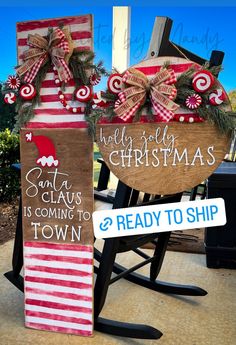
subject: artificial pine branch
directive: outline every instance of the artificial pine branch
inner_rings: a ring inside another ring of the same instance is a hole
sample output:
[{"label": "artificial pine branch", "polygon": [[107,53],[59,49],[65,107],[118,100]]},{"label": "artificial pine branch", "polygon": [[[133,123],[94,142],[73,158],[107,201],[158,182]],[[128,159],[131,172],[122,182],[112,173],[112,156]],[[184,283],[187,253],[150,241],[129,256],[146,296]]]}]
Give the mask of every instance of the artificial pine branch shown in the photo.
[{"label": "artificial pine branch", "polygon": [[133,119],[133,122],[139,122],[141,118],[142,114],[142,112],[144,108],[142,105],[136,112]]},{"label": "artificial pine branch", "polygon": [[213,66],[208,68],[208,69],[212,74],[214,77],[217,77],[221,70],[222,72],[223,68],[222,65],[218,65],[220,66]]},{"label": "artificial pine branch", "polygon": [[171,63],[171,62],[167,60],[167,61],[164,62],[163,67],[164,68],[168,69]]},{"label": "artificial pine branch", "polygon": [[108,90],[106,90],[106,91],[102,93],[102,97],[108,102],[111,102],[116,103],[114,102],[118,99],[117,95],[113,94]]},{"label": "artificial pine branch", "polygon": [[28,104],[26,104],[21,107],[19,111],[18,109],[18,115],[15,117],[16,121],[13,131],[14,133],[18,133],[21,128],[31,119],[33,118],[34,114],[33,110],[32,103]]}]

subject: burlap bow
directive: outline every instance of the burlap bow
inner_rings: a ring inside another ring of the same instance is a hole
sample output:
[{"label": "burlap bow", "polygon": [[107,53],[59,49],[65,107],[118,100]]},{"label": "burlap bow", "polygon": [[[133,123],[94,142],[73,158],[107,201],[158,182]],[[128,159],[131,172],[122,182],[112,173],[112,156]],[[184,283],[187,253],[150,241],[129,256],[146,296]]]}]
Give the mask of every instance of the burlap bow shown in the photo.
[{"label": "burlap bow", "polygon": [[65,82],[71,79],[72,75],[66,61],[69,55],[71,55],[73,48],[70,37],[69,28],[64,28],[63,30],[56,28],[51,31],[47,39],[38,34],[28,34],[28,45],[31,47],[23,53],[23,57],[24,62],[16,71],[19,76],[24,76],[24,81],[30,83],[33,81],[42,66],[51,58],[52,65],[56,67],[58,74],[60,80]]},{"label": "burlap bow", "polygon": [[135,114],[138,109],[145,103],[147,96],[150,97],[154,111],[157,116],[159,121],[167,122],[174,117],[174,112],[180,107],[171,99],[175,98],[177,91],[173,84],[176,82],[176,77],[174,72],[172,69],[162,68],[160,72],[157,72],[151,80],[148,80],[147,76],[143,73],[134,68],[130,68],[124,73],[123,81],[128,87],[118,94],[121,102],[114,110],[117,115],[125,121]]}]

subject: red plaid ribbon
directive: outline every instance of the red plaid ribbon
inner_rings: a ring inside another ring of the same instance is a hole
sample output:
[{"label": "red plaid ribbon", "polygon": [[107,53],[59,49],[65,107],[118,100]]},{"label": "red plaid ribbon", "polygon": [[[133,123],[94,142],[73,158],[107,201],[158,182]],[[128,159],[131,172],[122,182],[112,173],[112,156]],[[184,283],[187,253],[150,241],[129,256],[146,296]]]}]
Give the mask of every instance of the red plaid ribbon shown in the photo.
[{"label": "red plaid ribbon", "polygon": [[173,84],[177,81],[175,72],[171,69],[162,68],[160,72],[157,72],[153,78],[149,81],[145,74],[133,68],[129,68],[123,76],[123,83],[126,84],[126,88],[118,94],[120,103],[115,103],[115,113],[121,118],[126,121],[135,114],[141,105],[145,103],[147,95],[149,95],[152,102],[153,108],[160,121],[165,122],[169,122],[174,116],[174,112],[180,107],[172,101],[176,98],[177,90]]},{"label": "red plaid ribbon", "polygon": [[28,37],[28,44],[30,48],[24,52],[23,57],[24,63],[17,69],[17,73],[20,77],[24,75],[24,82],[30,83],[34,80],[41,67],[50,59],[52,63],[56,68],[58,72],[59,79],[66,82],[70,80],[72,76],[71,72],[65,60],[66,55],[70,52],[70,48],[68,40],[64,32],[61,29],[57,28],[52,30],[47,39],[43,37],[38,34],[30,35]]}]

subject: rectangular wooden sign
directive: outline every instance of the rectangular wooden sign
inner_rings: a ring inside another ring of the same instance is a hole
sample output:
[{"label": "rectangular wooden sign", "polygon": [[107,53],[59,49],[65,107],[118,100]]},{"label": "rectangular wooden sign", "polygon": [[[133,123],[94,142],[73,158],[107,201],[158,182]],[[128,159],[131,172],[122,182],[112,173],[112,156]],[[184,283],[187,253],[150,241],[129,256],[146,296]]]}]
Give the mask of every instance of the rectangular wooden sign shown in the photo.
[{"label": "rectangular wooden sign", "polygon": [[91,217],[93,210],[93,142],[86,129],[21,129],[21,158],[22,168],[21,173],[23,212],[24,246],[25,315],[26,327],[89,336],[93,333],[93,230]]}]

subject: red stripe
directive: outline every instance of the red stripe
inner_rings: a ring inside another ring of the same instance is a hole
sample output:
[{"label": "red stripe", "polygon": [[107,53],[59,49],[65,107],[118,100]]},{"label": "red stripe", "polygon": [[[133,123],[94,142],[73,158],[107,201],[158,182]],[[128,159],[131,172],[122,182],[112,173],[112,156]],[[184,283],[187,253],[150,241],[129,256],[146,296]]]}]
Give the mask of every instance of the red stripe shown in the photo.
[{"label": "red stripe", "polygon": [[90,51],[91,50],[91,46],[79,46],[81,47],[77,47],[73,50],[76,51],[85,51],[83,50]]},{"label": "red stripe", "polygon": [[88,128],[88,124],[84,121],[81,121],[77,122],[66,122],[56,123],[58,122],[53,123],[37,122],[28,122],[26,126],[26,128]]},{"label": "red stripe", "polygon": [[92,335],[92,331],[88,331],[75,329],[62,327],[54,326],[47,325],[38,323],[31,322],[27,322],[25,323],[26,327],[35,328],[35,329],[51,331],[66,333],[70,334],[74,334],[84,336],[90,336]]},{"label": "red stripe", "polygon": [[[86,39],[91,39],[92,35],[91,32],[87,31],[75,31],[77,32],[73,32],[72,31],[71,36],[73,40]],[[17,45],[21,47],[24,46],[28,46],[28,42],[27,44],[28,39],[26,38],[19,38],[17,41]]]},{"label": "red stripe", "polygon": [[80,270],[70,269],[54,268],[42,266],[25,266],[25,268],[31,271],[45,272],[50,273],[66,275],[70,275],[84,277],[91,277],[92,275],[92,273],[85,272]]},{"label": "red stripe", "polygon": [[[48,79],[44,80],[41,85],[41,88],[54,88],[56,87],[55,84],[54,80],[46,80]],[[66,85],[67,87],[70,86],[72,87],[75,86],[75,83],[73,79],[71,79]],[[50,72],[49,70],[48,72]],[[45,77],[47,78],[47,76]]]},{"label": "red stripe", "polygon": [[[56,115],[54,116],[59,115],[68,115],[68,111],[63,108],[61,109],[47,109],[49,108],[44,109],[40,109],[36,108],[35,110],[34,108],[34,114],[37,115]],[[78,114],[83,115],[84,113],[84,111],[80,110],[82,111]],[[80,109],[83,108],[85,107],[80,107]]]},{"label": "red stripe", "polygon": [[55,291],[45,291],[45,290],[28,287],[25,287],[25,292],[33,293],[43,295],[45,295],[57,297],[68,299],[83,301],[92,302],[92,297],[85,296],[72,293],[61,292]]},{"label": "red stripe", "polygon": [[93,252],[93,247],[90,245],[85,245],[67,244],[62,244],[43,242],[35,242],[28,241],[24,242],[24,247],[44,248],[46,249],[65,250],[72,250],[76,251]]},{"label": "red stripe", "polygon": [[78,264],[85,264],[92,265],[94,260],[86,258],[73,257],[60,255],[53,255],[35,254],[28,254],[30,255],[25,255],[26,258],[41,260],[46,261],[53,261],[68,262]]},{"label": "red stripe", "polygon": [[27,299],[26,297],[25,304],[32,305],[49,308],[55,309],[66,310],[84,313],[90,314],[92,313],[92,309],[91,308],[68,305],[60,303],[44,301],[37,300],[31,299]]},{"label": "red stripe", "polygon": [[[170,65],[169,67],[173,69],[175,73],[182,73],[192,66],[195,65],[198,69],[199,67],[199,65],[192,63],[188,63],[184,64]],[[134,67],[138,70],[142,72],[146,75],[153,75],[158,72],[159,72],[162,66],[148,66],[146,67]]]},{"label": "red stripe", "polygon": [[60,279],[46,278],[27,276],[25,276],[25,281],[39,283],[47,284],[52,285],[62,286],[75,288],[82,289],[91,289],[93,285],[89,284],[71,281],[62,280]]},{"label": "red stripe", "polygon": [[21,32],[26,31],[37,29],[52,27],[57,27],[61,24],[65,25],[80,24],[87,23],[91,18],[89,14],[85,16],[71,17],[56,19],[42,20],[32,21],[17,23],[17,32]]},{"label": "red stripe", "polygon": [[[43,102],[60,102],[59,98],[57,94],[54,94],[50,95],[41,95],[40,97],[40,101]],[[64,94],[66,98],[66,100],[72,100],[72,94]]]},{"label": "red stripe", "polygon": [[92,37],[92,32],[90,31],[74,31],[76,32],[71,32],[71,36],[73,40],[86,39],[91,39]]},{"label": "red stripe", "polygon": [[25,313],[26,316],[48,319],[59,321],[75,323],[80,324],[86,325],[90,325],[93,323],[89,320],[88,320],[81,318],[72,317],[64,316],[56,314],[51,314],[43,312],[38,312],[34,311],[26,310]]}]

